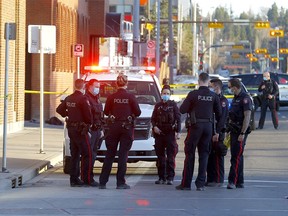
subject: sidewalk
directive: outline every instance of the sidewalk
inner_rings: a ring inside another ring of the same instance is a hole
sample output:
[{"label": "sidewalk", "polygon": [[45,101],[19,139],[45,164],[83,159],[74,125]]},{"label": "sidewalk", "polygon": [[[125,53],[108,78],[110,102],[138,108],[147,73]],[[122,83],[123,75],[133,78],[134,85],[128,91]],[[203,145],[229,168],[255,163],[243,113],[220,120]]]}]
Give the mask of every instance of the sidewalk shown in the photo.
[{"label": "sidewalk", "polygon": [[43,149],[44,153],[40,153],[40,129],[39,131],[40,124],[27,122],[25,125],[24,130],[15,133],[7,134],[6,159],[6,168],[8,172],[2,172],[3,164],[2,165],[3,149],[3,138],[1,135],[1,144],[0,149],[1,153],[0,162],[1,166],[0,173],[0,190],[3,190],[13,188],[20,186],[40,173],[46,170],[50,167],[62,161],[63,157],[62,151],[63,149],[63,126],[50,125],[46,124],[44,126],[44,140]]}]

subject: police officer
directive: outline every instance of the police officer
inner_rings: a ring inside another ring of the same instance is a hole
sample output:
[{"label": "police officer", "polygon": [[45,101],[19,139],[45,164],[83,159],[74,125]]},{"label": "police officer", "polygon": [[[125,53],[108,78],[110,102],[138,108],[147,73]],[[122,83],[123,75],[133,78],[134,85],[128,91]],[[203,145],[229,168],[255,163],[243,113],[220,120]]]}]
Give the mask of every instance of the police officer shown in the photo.
[{"label": "police officer", "polygon": [[159,179],[154,184],[163,184],[172,185],[174,180],[175,172],[175,158],[178,151],[178,145],[175,139],[180,139],[181,123],[181,115],[178,108],[176,103],[170,99],[170,87],[166,85],[163,88],[161,92],[162,101],[156,104],[153,111],[151,119],[154,134],[155,142],[155,151],[158,158],[156,165],[157,167]]},{"label": "police officer", "polygon": [[91,79],[86,85],[86,90],[85,95],[89,101],[89,102],[91,106],[92,120],[92,124],[90,132],[91,134],[91,139],[92,159],[92,170],[91,168],[92,173],[91,174],[93,179],[93,169],[94,165],[97,155],[97,151],[99,147],[99,143],[100,139],[104,134],[103,133],[104,117],[103,110],[103,106],[99,99],[100,83],[95,79]]},{"label": "police officer", "polygon": [[196,146],[198,150],[199,162],[198,175],[195,184],[198,191],[203,191],[204,189],[209,152],[209,144],[212,137],[212,125],[213,113],[215,113],[215,117],[218,122],[220,120],[221,112],[220,102],[219,97],[215,93],[210,91],[208,87],[209,81],[209,75],[206,73],[201,73],[198,79],[199,89],[189,92],[188,96],[185,99],[180,107],[180,111],[182,114],[187,113],[189,114],[190,123],[186,125],[188,126],[187,136],[185,140],[185,148],[184,146],[185,156],[184,167],[182,175],[182,180],[180,185],[176,186],[176,190],[191,190],[191,184],[193,176],[195,159]]},{"label": "police officer", "polygon": [[252,105],[252,101],[249,95],[241,89],[241,83],[236,77],[228,81],[228,86],[229,90],[234,96],[229,112],[229,119],[228,123],[227,128],[230,132],[231,142],[230,146],[231,154],[231,161],[230,159],[231,164],[228,178],[228,182],[227,189],[244,188],[244,179],[243,166],[244,164],[243,153],[249,131],[249,124],[251,115]]},{"label": "police officer", "polygon": [[279,128],[278,127],[278,118],[276,108],[276,97],[279,93],[279,89],[277,84],[274,80],[270,79],[270,73],[268,72],[264,72],[263,75],[263,80],[259,86],[258,91],[263,93],[261,97],[261,114],[258,127],[257,129],[263,129],[264,124],[267,110],[268,106],[271,112],[272,121],[275,129]]},{"label": "police officer", "polygon": [[[91,125],[92,121],[91,110],[89,102],[84,95],[84,81],[81,79],[77,79],[75,82],[75,92],[72,94],[66,97],[64,101],[57,107],[56,111],[63,117],[68,117],[67,122],[68,135],[70,139],[71,162],[70,179],[70,183],[71,187],[79,187],[87,185],[94,186],[98,186],[98,183],[91,177],[92,159],[92,155],[91,148],[89,140],[88,131]],[[80,170],[79,172],[80,154],[82,159],[81,162],[81,181],[79,177]]]},{"label": "police officer", "polygon": [[228,115],[228,101],[226,97],[222,93],[223,82],[218,78],[210,80],[210,90],[216,93],[219,97],[222,110],[222,114],[220,120],[213,124],[213,134],[210,153],[208,161],[207,172],[207,179],[206,186],[222,186],[224,181],[224,157],[227,153],[227,148],[223,143],[225,136],[225,128]]},{"label": "police officer", "polygon": [[104,114],[108,116],[109,122],[108,126],[109,128],[108,133],[106,139],[106,144],[107,150],[102,169],[99,180],[100,180],[100,189],[106,189],[106,184],[108,181],[109,177],[112,167],[113,162],[117,152],[118,143],[120,142],[118,159],[117,182],[117,189],[130,189],[130,186],[126,184],[125,177],[127,167],[127,163],[128,153],[132,145],[133,140],[134,126],[134,118],[140,116],[141,112],[139,105],[134,95],[130,93],[126,90],[128,82],[127,76],[121,73],[117,78],[116,84],[118,88],[117,92],[109,96],[108,97],[105,106],[104,110]]}]

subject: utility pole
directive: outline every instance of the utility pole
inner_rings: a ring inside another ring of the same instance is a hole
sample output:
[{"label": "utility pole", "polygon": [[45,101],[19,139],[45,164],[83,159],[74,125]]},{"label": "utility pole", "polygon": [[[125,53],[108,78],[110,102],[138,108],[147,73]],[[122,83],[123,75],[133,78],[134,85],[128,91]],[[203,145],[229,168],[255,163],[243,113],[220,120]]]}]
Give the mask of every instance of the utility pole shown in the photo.
[{"label": "utility pole", "polygon": [[174,54],[173,56],[174,44],[173,28],[172,11],[172,0],[169,0],[168,16],[169,28],[169,62],[168,60],[169,65],[170,79],[170,83],[173,83],[173,76],[174,65],[173,60]]},{"label": "utility pole", "polygon": [[[141,47],[138,42],[140,42],[140,33],[139,29],[140,11],[140,1],[138,0],[134,0],[133,15],[133,51],[133,66],[138,66],[140,61]],[[138,49],[137,48],[138,53],[136,53],[134,52],[136,45]]]}]

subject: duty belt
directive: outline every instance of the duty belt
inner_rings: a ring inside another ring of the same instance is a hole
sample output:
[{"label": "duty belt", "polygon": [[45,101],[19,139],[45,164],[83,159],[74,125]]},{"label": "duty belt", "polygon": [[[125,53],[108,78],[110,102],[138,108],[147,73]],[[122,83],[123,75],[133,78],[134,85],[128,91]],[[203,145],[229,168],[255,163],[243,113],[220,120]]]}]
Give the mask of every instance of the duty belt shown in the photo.
[{"label": "duty belt", "polygon": [[213,122],[212,121],[212,119],[208,118],[196,118],[196,122],[199,123]]}]

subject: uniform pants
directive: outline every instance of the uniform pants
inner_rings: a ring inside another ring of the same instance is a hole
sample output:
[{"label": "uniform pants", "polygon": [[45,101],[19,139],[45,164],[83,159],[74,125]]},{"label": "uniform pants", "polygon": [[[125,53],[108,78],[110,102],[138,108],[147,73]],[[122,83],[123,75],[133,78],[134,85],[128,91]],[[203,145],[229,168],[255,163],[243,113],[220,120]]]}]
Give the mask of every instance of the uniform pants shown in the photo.
[{"label": "uniform pants", "polygon": [[223,183],[224,181],[224,157],[216,148],[218,147],[214,146],[218,144],[218,142],[214,142],[216,143],[212,143],[212,148],[210,153],[209,156],[207,170],[207,180],[208,184],[210,182]]},{"label": "uniform pants", "polygon": [[91,178],[95,177],[94,176],[93,170],[95,161],[97,157],[97,152],[100,138],[101,134],[101,129],[97,129],[95,130],[91,130],[91,140],[90,144],[91,142],[92,158],[92,165],[91,174]]},{"label": "uniform pants", "polygon": [[261,114],[258,127],[263,128],[265,121],[267,109],[269,106],[269,108],[271,112],[272,121],[275,129],[276,128],[278,127],[278,117],[276,109],[276,100],[274,99],[263,99],[261,105]]},{"label": "uniform pants", "polygon": [[125,184],[125,176],[127,168],[127,165],[128,153],[131,148],[133,140],[133,138],[134,128],[130,127],[131,128],[127,129],[122,126],[124,122],[117,121],[116,122],[110,125],[109,124],[109,129],[107,137],[105,141],[106,143],[107,150],[104,161],[102,169],[99,180],[101,185],[105,185],[108,182],[114,160],[117,153],[117,147],[120,142],[118,157],[117,183],[117,186],[124,184]]},{"label": "uniform pants", "polygon": [[211,139],[212,135],[212,122],[206,122],[204,123],[197,123],[189,127],[188,131],[187,136],[184,142],[185,146],[184,148],[185,156],[184,167],[182,175],[182,180],[181,184],[183,188],[184,187],[191,188],[191,184],[193,176],[195,160],[195,156],[196,146],[198,151],[199,161],[198,175],[195,184],[197,188],[204,187],[206,178],[206,172],[208,160],[209,152],[209,143]]},{"label": "uniform pants", "polygon": [[175,175],[175,159],[176,155],[178,152],[178,145],[176,142],[175,133],[176,132],[172,131],[164,135],[155,135],[155,151],[158,159],[156,164],[158,172],[159,179],[168,180],[173,180]]},{"label": "uniform pants", "polygon": [[68,135],[70,139],[70,145],[71,159],[70,182],[77,181],[77,180],[79,176],[79,172],[80,156],[81,154],[81,178],[85,183],[90,184],[91,182],[91,176],[92,160],[92,153],[88,133],[85,135],[81,135],[81,132],[78,131],[77,127],[69,127],[68,130]]},{"label": "uniform pants", "polygon": [[232,133],[232,131],[230,135],[231,137],[231,146],[230,144],[231,158],[230,162],[231,164],[228,179],[228,181],[231,185],[231,183],[235,185],[243,184],[244,182],[244,172],[243,174],[244,166],[244,160],[243,156],[244,148],[246,143],[247,135],[245,135],[244,140],[241,142],[238,141],[238,136],[239,138],[240,133]]}]

